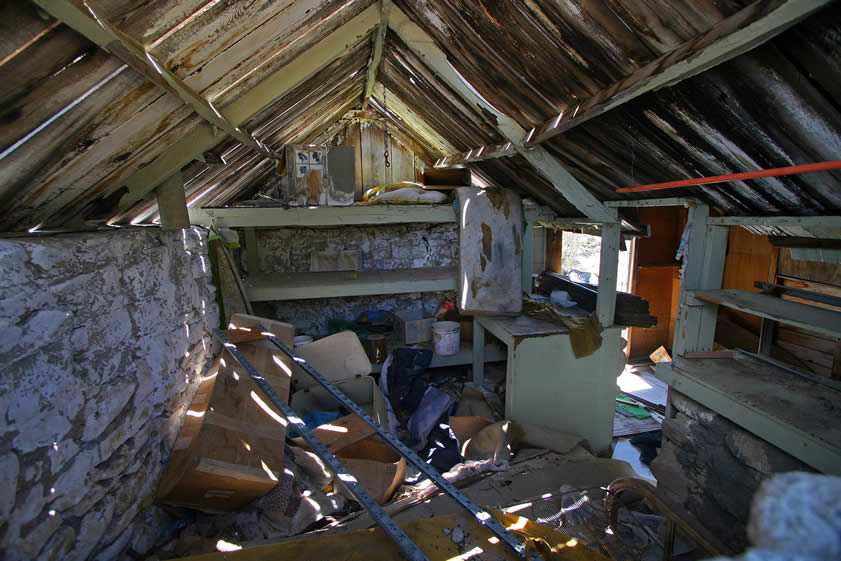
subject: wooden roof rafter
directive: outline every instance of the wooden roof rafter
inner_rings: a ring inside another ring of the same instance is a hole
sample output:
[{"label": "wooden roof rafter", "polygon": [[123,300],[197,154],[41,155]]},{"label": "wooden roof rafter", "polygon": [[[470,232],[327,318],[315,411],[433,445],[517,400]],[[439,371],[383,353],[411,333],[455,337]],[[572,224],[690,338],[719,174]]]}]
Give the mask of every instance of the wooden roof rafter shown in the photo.
[{"label": "wooden roof rafter", "polygon": [[[238,127],[276,100],[300,85],[332,62],[349,53],[380,24],[380,11],[378,6],[370,6],[355,16],[288,63],[272,73],[219,111],[228,121]],[[114,192],[124,185],[127,189],[115,210],[115,215],[121,215],[142,200],[159,184],[176,170],[181,168],[215,146],[225,138],[217,127],[202,123],[183,135],[164,152],[123,180],[108,186],[104,191],[105,196]],[[81,206],[75,212],[82,210]]]},{"label": "wooden roof rafter", "polygon": [[[687,41],[627,76],[590,96],[573,107],[560,111],[556,116],[541,123],[520,138],[525,147],[532,148],[589,120],[605,113],[646,93],[670,86],[738,56],[766,42],[831,2],[831,0],[777,0],[770,2],[766,0],[757,0],[738,12],[723,20],[707,31]],[[454,165],[466,162],[513,155],[516,151],[512,145],[500,151],[491,146],[479,146],[468,151],[452,154],[443,159],[440,165]]]}]

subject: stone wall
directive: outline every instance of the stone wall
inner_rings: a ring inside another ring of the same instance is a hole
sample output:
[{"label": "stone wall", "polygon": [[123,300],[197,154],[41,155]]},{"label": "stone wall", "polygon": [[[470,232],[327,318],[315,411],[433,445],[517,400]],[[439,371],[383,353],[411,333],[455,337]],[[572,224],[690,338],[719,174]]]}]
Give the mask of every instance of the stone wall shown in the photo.
[{"label": "stone wall", "polygon": [[669,414],[662,424],[663,443],[659,456],[651,463],[651,471],[657,479],[659,489],[665,491],[709,530],[726,543],[740,550],[747,546],[746,529],[752,499],[762,482],[773,474],[792,471],[813,471],[810,467],[720,415],[670,388],[668,397],[670,406]]},{"label": "stone wall", "polygon": [[129,548],[141,553],[149,549],[166,529],[167,515],[151,505],[160,475],[209,355],[217,349],[205,328],[217,325],[218,319],[207,259],[206,235],[197,228],[168,233],[154,228],[0,240],[0,405],[0,549],[5,551],[4,559],[112,559]]},{"label": "stone wall", "polygon": [[358,253],[358,270],[372,270],[454,266],[458,264],[458,229],[456,223],[432,224],[411,223],[321,228],[288,228],[265,230],[258,230],[258,261],[261,272],[305,272],[310,270],[312,252],[353,251]]},{"label": "stone wall", "polygon": [[[311,270],[313,252],[357,252],[357,270],[405,269],[433,267],[455,267],[458,263],[458,230],[456,224],[423,224],[413,223],[357,226],[332,228],[293,228],[258,230],[258,261],[261,272],[305,272]],[[327,319],[334,318],[352,320],[367,309],[422,309],[431,316],[444,299],[455,300],[455,291],[404,294],[264,302],[254,302],[255,313],[295,325],[299,333],[320,336],[327,335]]]}]

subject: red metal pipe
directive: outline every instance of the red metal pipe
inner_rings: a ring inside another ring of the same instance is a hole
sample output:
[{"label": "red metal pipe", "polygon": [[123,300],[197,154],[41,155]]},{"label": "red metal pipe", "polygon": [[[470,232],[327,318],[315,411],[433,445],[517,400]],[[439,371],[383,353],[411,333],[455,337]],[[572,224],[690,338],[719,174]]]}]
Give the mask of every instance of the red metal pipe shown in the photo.
[{"label": "red metal pipe", "polygon": [[768,177],[841,169],[841,160],[836,160],[817,163],[783,167],[757,171],[706,177],[653,184],[617,189],[618,193],[647,191],[723,182]]}]

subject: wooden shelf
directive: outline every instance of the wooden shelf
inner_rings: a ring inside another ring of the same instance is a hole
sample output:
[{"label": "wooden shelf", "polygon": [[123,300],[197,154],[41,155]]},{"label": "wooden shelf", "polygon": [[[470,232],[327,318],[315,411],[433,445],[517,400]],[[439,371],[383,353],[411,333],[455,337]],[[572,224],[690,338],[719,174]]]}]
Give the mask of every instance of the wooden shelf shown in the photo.
[{"label": "wooden shelf", "polygon": [[[373,205],[369,206],[357,205],[342,207],[235,207],[213,208],[188,208],[191,223],[206,226],[214,224],[220,227],[270,228],[291,227],[346,226],[396,223],[456,223],[456,215],[453,205]],[[534,206],[524,206],[523,210],[528,221],[551,220],[556,215],[547,208]]]},{"label": "wooden shelf", "polygon": [[721,290],[702,290],[690,291],[690,295],[702,301],[717,304],[805,329],[811,331],[835,337],[841,337],[841,312],[826,309],[762,294],[742,290],[725,289]]},{"label": "wooden shelf", "polygon": [[786,452],[824,473],[841,475],[841,428],[837,421],[841,412],[841,391],[832,387],[830,382],[819,383],[746,353],[738,352],[730,359],[685,359],[677,356],[674,362],[657,364],[655,375],[669,386],[711,409]]},{"label": "wooden shelf", "polygon": [[[473,346],[471,342],[461,341],[459,351],[456,355],[443,356],[434,354],[430,364],[430,368],[453,366],[459,365],[472,364],[473,358]],[[507,360],[507,350],[491,343],[485,346],[485,362],[493,362]],[[372,364],[373,372],[380,372],[382,368],[382,364]],[[396,348],[402,345],[395,345]]]},{"label": "wooden shelf", "polygon": [[366,271],[282,273],[261,274],[248,277],[244,282],[249,299],[253,301],[286,300],[390,294],[457,290],[457,277],[455,268],[418,268],[408,269]]}]

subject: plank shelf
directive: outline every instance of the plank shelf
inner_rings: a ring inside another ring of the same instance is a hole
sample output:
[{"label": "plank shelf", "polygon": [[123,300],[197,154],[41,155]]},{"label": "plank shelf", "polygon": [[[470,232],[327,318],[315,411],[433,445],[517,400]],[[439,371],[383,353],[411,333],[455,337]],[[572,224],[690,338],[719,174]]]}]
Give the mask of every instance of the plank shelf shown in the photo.
[{"label": "plank shelf", "polygon": [[841,409],[841,391],[828,382],[820,383],[756,356],[737,351],[731,359],[686,359],[679,356],[673,361],[658,364],[655,373],[656,377],[683,394],[720,414],[782,450],[824,473],[841,475],[841,430],[837,422]]},{"label": "plank shelf", "polygon": [[[435,353],[430,364],[430,368],[434,368],[472,364],[473,360],[473,346],[472,342],[466,341],[461,341],[459,351],[456,355],[442,356]],[[507,353],[506,349],[490,343],[485,346],[485,362],[492,362],[507,360]],[[372,365],[373,372],[380,372],[382,368],[382,363]],[[389,349],[389,353],[393,348],[399,348],[402,345],[395,345]]]},{"label": "plank shelf", "polygon": [[442,291],[453,290],[457,288],[456,268],[447,267],[364,271],[276,273],[262,273],[248,277],[244,283],[250,301],[295,300],[305,299]]},{"label": "plank shelf", "polygon": [[726,289],[718,290],[700,290],[690,291],[690,295],[703,302],[720,305],[812,331],[834,337],[841,337],[841,312],[783,299],[767,295],[742,290]]},{"label": "plank shelf", "polygon": [[[456,215],[453,205],[356,205],[340,207],[226,207],[188,208],[191,224],[207,226],[255,228],[348,226],[395,223],[456,223]],[[527,221],[548,220],[554,219],[554,213],[545,207],[531,206],[523,206]]]}]

